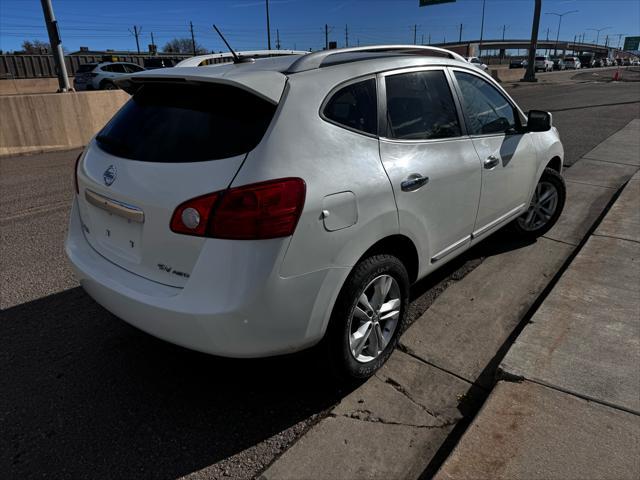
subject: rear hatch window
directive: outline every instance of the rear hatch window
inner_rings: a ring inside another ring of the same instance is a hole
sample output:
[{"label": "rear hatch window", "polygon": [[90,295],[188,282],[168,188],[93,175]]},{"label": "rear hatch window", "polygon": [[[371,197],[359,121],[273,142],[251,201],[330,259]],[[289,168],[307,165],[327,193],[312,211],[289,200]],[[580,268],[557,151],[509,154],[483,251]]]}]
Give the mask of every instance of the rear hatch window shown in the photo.
[{"label": "rear hatch window", "polygon": [[217,84],[186,85],[144,85],[104,128],[96,138],[98,146],[108,153],[123,158],[142,161],[178,163],[222,159],[249,152],[260,142],[275,112],[275,105],[244,90],[232,86]]}]

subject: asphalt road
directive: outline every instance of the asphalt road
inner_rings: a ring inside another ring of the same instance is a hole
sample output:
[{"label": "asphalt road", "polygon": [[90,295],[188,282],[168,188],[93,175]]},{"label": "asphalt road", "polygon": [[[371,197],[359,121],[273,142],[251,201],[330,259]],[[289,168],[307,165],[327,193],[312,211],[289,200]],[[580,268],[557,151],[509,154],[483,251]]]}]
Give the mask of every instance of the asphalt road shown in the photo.
[{"label": "asphalt road", "polygon": [[[63,256],[62,248],[72,190],[72,168],[77,151],[0,159],[0,258],[2,274],[0,286],[0,365],[0,472],[9,479],[54,476],[58,478],[174,478],[189,474],[190,478],[249,478],[257,474],[345,394],[322,376],[322,369],[313,353],[263,360],[242,361],[222,359],[195,353],[165,343],[133,329],[98,306],[78,287]],[[565,145],[568,164],[640,114],[640,83],[577,83],[573,84],[519,85],[510,89],[523,108],[551,109]],[[493,251],[508,247],[509,238],[500,234],[413,288],[410,316],[416,319],[442,290],[465,275]]]}]

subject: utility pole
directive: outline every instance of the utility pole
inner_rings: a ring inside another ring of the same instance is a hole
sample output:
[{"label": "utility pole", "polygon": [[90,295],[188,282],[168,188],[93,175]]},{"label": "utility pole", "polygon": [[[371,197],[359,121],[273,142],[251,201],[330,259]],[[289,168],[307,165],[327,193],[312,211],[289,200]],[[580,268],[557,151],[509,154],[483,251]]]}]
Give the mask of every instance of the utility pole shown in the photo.
[{"label": "utility pole", "polygon": [[461,23],[459,27],[459,41],[461,44],[462,40],[462,36],[463,24]]},{"label": "utility pole", "polygon": [[503,24],[502,33],[502,41],[506,40],[505,39],[505,34],[507,27],[506,23],[504,26]]},{"label": "utility pole", "polygon": [[524,77],[521,81],[533,82],[537,81],[535,77],[535,57],[537,46],[537,41],[539,28],[542,0],[535,0],[534,14],[528,59],[527,69]]},{"label": "utility pole", "polygon": [[267,28],[268,46],[268,50],[271,50],[270,26],[269,9],[269,0],[265,0],[266,4],[266,16]]},{"label": "utility pole", "polygon": [[151,33],[151,44],[155,46],[154,37],[154,35],[152,31]]},{"label": "utility pole", "polygon": [[431,45],[431,33],[429,33],[428,36],[428,45]]},{"label": "utility pole", "polygon": [[482,43],[483,39],[484,22],[485,12],[485,6],[486,0],[483,0],[482,11],[481,28],[479,46],[478,56],[481,56]]},{"label": "utility pole", "polygon": [[628,35],[625,33],[619,33],[615,34],[612,35],[618,35],[617,49],[620,50],[621,46],[621,37],[624,35]]},{"label": "utility pole", "polygon": [[66,67],[64,59],[64,55],[57,22],[54,15],[51,0],[41,0],[45,22],[54,59],[56,66],[56,70],[58,77],[59,87],[58,92],[67,92],[71,90]]},{"label": "utility pole", "polygon": [[192,42],[192,52],[193,56],[196,56],[196,46],[194,34],[193,25],[191,21],[190,22],[190,30]]},{"label": "utility pole", "polygon": [[574,10],[572,11],[568,11],[561,14],[560,13],[548,12],[547,14],[551,15],[555,15],[559,17],[559,20],[557,34],[554,50],[554,56],[557,56],[557,50],[558,44],[561,25],[562,17],[569,14],[578,12],[578,10]]},{"label": "utility pole", "polygon": [[276,30],[277,35],[276,40],[276,49],[279,50],[280,50],[281,47],[279,33],[279,29]]},{"label": "utility pole", "polygon": [[598,29],[592,28],[586,29],[588,30],[592,30],[597,32],[597,35],[595,43],[596,47],[598,45],[599,37],[601,31],[612,28],[613,27],[607,26],[609,27],[605,27]]},{"label": "utility pole", "polygon": [[414,33],[413,38],[414,36],[414,40],[413,42],[415,46],[417,43],[417,26],[418,25],[414,24],[414,29],[413,27]]},{"label": "utility pole", "polygon": [[325,24],[325,50],[328,50],[328,26],[329,25]]},{"label": "utility pole", "polygon": [[349,47],[348,27],[348,26],[349,25],[345,25],[345,47]]},{"label": "utility pole", "polygon": [[135,37],[137,49],[137,53],[140,54],[139,37],[140,33],[141,35],[142,27],[140,26],[133,25],[133,32],[130,31]]}]

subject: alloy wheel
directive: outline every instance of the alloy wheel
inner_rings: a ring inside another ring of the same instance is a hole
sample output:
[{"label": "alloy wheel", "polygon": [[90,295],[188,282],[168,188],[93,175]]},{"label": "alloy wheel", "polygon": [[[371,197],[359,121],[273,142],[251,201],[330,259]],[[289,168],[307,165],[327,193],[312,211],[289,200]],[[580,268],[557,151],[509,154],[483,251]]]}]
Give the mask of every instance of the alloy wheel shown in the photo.
[{"label": "alloy wheel", "polygon": [[531,203],[527,211],[518,218],[518,224],[523,230],[530,231],[538,230],[548,223],[553,217],[556,212],[558,204],[558,190],[551,182],[541,181],[537,186]]},{"label": "alloy wheel", "polygon": [[401,295],[398,283],[392,276],[384,274],[374,278],[365,288],[359,298],[349,321],[349,345],[351,353],[355,360],[361,363],[367,363],[374,360],[380,355],[391,340],[397,327],[400,316],[401,303]]}]

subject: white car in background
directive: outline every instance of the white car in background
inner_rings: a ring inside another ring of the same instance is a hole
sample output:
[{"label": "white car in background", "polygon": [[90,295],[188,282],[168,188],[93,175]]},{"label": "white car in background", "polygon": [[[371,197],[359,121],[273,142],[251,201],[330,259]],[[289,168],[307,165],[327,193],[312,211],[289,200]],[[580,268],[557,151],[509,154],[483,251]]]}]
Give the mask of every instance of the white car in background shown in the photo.
[{"label": "white car in background", "polygon": [[581,68],[581,64],[580,60],[576,57],[567,57],[564,59],[565,69],[579,69]]},{"label": "white car in background", "polygon": [[89,90],[110,90],[118,88],[115,83],[116,79],[138,72],[146,70],[139,65],[127,62],[103,62],[101,63],[88,63],[80,65],[74,76],[74,88],[76,91]]},{"label": "white car in background", "polygon": [[104,308],[143,331],[187,348],[227,357],[262,357],[298,351],[318,344],[328,366],[342,378],[367,378],[385,363],[406,326],[410,286],[509,223],[516,234],[532,240],[550,230],[562,211],[566,194],[562,176],[563,148],[549,113],[534,110],[526,115],[498,83],[455,53],[434,47],[380,46],[332,50],[207,67],[178,67],[141,72],[118,82],[132,97],[86,147],[75,165],[75,190],[65,251],[83,288]]},{"label": "white car in background", "polygon": [[466,60],[474,66],[485,72],[488,71],[488,66],[481,61],[478,57],[468,57]]},{"label": "white car in background", "polygon": [[534,66],[535,71],[542,71],[549,72],[553,71],[554,63],[549,56],[536,56]]}]

